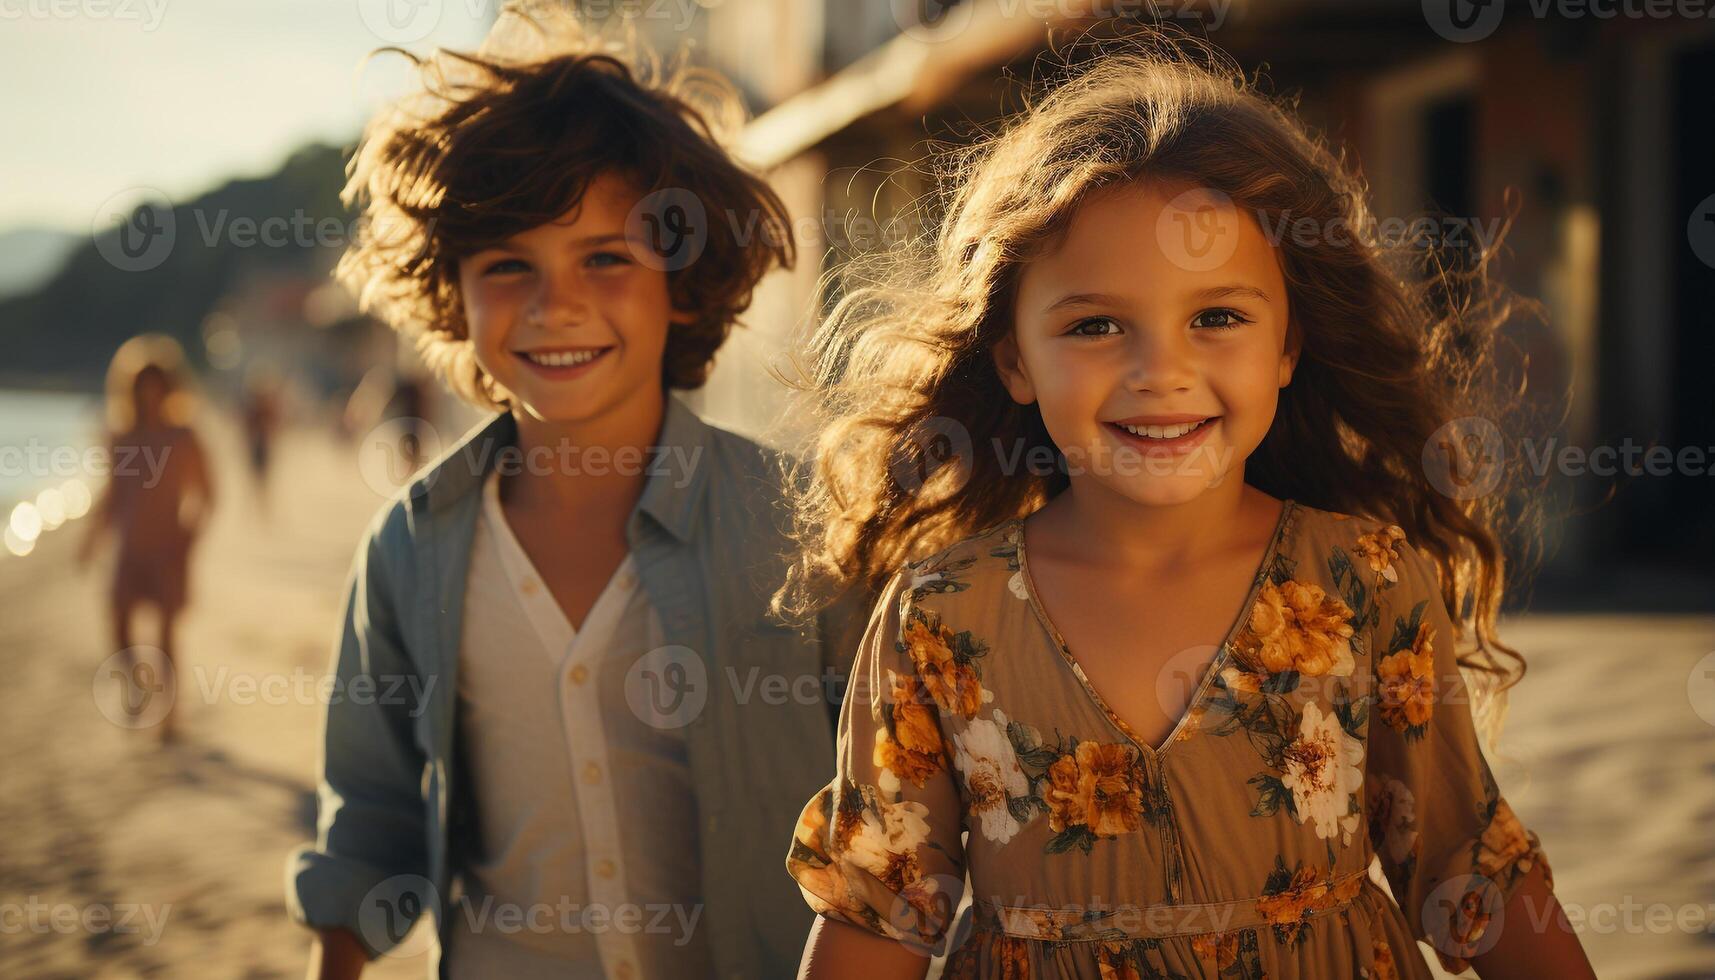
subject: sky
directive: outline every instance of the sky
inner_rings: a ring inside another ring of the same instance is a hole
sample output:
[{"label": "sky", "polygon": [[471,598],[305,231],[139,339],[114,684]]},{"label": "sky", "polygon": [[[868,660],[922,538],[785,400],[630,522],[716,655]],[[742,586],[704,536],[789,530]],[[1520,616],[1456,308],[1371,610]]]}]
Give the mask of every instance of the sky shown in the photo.
[{"label": "sky", "polygon": [[370,109],[408,82],[407,62],[397,55],[381,56],[360,70],[364,54],[394,42],[422,54],[436,46],[468,50],[480,43],[500,0],[0,0],[0,177],[0,233],[27,225],[87,235],[118,199],[142,200],[159,193],[181,201],[232,178],[270,173],[298,146],[317,139],[343,146],[355,140]]}]

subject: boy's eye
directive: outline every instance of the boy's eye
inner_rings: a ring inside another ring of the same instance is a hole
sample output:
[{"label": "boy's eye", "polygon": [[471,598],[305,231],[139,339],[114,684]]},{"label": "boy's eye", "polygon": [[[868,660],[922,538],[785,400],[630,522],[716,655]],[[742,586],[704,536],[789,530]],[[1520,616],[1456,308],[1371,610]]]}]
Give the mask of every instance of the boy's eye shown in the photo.
[{"label": "boy's eye", "polygon": [[611,267],[631,263],[630,257],[620,253],[611,251],[604,251],[591,254],[586,263],[595,267]]},{"label": "boy's eye", "polygon": [[[1095,337],[1112,335],[1118,331],[1118,324],[1110,317],[1093,317],[1077,321],[1067,333],[1077,336]],[[1112,327],[1112,330],[1091,330],[1103,325]]]},{"label": "boy's eye", "polygon": [[489,264],[484,270],[484,275],[506,274],[510,272],[527,271],[529,267],[524,261],[513,258],[503,258]]},{"label": "boy's eye", "polygon": [[[1233,329],[1245,323],[1251,322],[1236,311],[1231,309],[1222,308],[1203,311],[1194,317],[1193,324],[1208,329],[1222,330]],[[1222,318],[1228,322],[1205,322],[1206,317]]]}]

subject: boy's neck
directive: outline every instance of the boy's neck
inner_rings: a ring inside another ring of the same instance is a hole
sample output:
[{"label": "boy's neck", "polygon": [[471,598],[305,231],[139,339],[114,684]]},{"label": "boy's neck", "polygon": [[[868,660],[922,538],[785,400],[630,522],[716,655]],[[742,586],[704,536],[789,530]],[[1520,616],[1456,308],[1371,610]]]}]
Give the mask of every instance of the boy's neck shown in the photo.
[{"label": "boy's neck", "polygon": [[663,428],[667,395],[663,390],[650,397],[641,396],[602,415],[573,422],[546,421],[514,408],[519,455],[501,479],[501,497],[508,510],[525,513],[541,510],[627,512],[642,494],[651,457],[648,448],[656,444]]}]

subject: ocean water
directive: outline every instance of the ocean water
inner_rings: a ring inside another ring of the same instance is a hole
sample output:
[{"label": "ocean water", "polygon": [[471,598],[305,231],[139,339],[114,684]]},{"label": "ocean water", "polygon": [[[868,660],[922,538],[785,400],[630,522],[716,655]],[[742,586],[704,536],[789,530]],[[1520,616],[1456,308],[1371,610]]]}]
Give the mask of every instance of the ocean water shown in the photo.
[{"label": "ocean water", "polygon": [[[16,503],[31,498],[43,489],[61,485],[71,479],[81,479],[95,491],[104,481],[99,459],[89,450],[102,447],[102,400],[93,394],[0,390],[0,524]],[[93,458],[96,466],[92,473],[90,462]]]}]

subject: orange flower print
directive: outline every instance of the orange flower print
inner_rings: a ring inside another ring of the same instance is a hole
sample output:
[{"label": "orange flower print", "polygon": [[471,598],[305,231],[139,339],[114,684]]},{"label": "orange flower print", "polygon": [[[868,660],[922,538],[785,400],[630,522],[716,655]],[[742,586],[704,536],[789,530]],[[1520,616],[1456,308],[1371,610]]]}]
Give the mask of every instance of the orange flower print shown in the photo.
[{"label": "orange flower print", "polygon": [[903,631],[905,649],[935,702],[944,710],[967,719],[973,718],[984,701],[993,697],[984,690],[972,661],[987,651],[966,632],[957,632],[913,608],[910,619]]},{"label": "orange flower print", "polygon": [[1239,658],[1251,672],[1279,673],[1290,670],[1304,676],[1349,676],[1355,667],[1351,644],[1353,612],[1339,597],[1326,592],[1318,585],[1290,579],[1279,585],[1265,580],[1252,606],[1250,617],[1236,644]]},{"label": "orange flower print", "polygon": [[1081,825],[1096,837],[1111,837],[1140,830],[1143,808],[1141,773],[1128,746],[1120,743],[1078,742],[1074,751],[1057,759],[1048,769],[1049,787],[1047,793],[1051,830],[1059,832]]},{"label": "orange flower print", "polygon": [[1400,980],[1400,975],[1390,946],[1384,937],[1378,936],[1372,940],[1372,961],[1367,974],[1367,980]]},{"label": "orange flower print", "polygon": [[1238,960],[1239,935],[1236,931],[1216,934],[1205,934],[1192,937],[1191,943],[1194,953],[1201,959],[1210,961],[1218,971],[1226,971]]},{"label": "orange flower print", "polygon": [[1397,524],[1391,524],[1381,530],[1358,536],[1354,550],[1358,558],[1366,562],[1371,570],[1382,580],[1397,584],[1398,574],[1395,564],[1402,558],[1398,546],[1405,541],[1405,533]]},{"label": "orange flower print", "polygon": [[1099,975],[1102,980],[1142,980],[1138,967],[1137,960],[1130,943],[1104,941],[1098,945],[1097,950]]},{"label": "orange flower print", "polygon": [[916,676],[902,676],[890,670],[888,674],[891,689],[890,703],[882,708],[891,723],[876,729],[873,762],[894,777],[906,780],[921,788],[928,777],[943,769],[943,751],[939,723]]},{"label": "orange flower print", "polygon": [[1395,730],[1413,737],[1420,737],[1432,716],[1435,697],[1434,680],[1433,627],[1428,621],[1422,621],[1411,647],[1381,658],[1376,664],[1378,711],[1384,721]]},{"label": "orange flower print", "polygon": [[1476,866],[1476,872],[1500,883],[1510,884],[1512,879],[1532,869],[1538,855],[1532,853],[1538,847],[1505,799],[1497,799],[1492,817],[1478,843]]},{"label": "orange flower print", "polygon": [[1275,868],[1271,873],[1263,890],[1264,894],[1255,901],[1259,913],[1273,928],[1277,941],[1291,946],[1301,938],[1310,918],[1318,913],[1349,903],[1362,888],[1362,876],[1352,876],[1351,881],[1331,882],[1314,866],[1299,865],[1295,870],[1287,870],[1282,858],[1277,855]]}]

